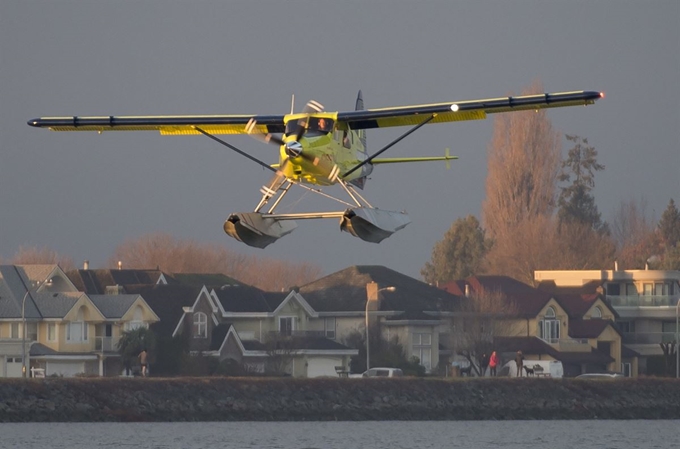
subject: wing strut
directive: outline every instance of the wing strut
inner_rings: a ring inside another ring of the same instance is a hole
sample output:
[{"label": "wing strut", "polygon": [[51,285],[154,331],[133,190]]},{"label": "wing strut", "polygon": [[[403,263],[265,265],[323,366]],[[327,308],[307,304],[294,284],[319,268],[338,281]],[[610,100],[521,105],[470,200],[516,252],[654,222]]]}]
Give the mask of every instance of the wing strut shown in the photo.
[{"label": "wing strut", "polygon": [[255,162],[265,168],[276,173],[277,170],[260,160],[248,154],[234,146],[216,137],[196,126],[192,127],[202,134],[208,137],[229,148],[238,153]]},{"label": "wing strut", "polygon": [[351,169],[342,175],[342,179],[360,168],[365,165],[369,163],[375,158],[394,145],[432,120],[438,115],[435,113],[421,123],[417,125],[393,141],[371,156],[355,166]]}]

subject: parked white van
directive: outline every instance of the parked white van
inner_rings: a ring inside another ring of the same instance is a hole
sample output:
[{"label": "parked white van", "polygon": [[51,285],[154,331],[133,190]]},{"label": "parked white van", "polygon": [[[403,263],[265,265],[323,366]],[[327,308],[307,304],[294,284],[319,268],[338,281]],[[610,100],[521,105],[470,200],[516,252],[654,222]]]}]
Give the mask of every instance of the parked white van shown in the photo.
[{"label": "parked white van", "polygon": [[360,377],[403,377],[403,373],[401,369],[395,368],[382,368],[372,368],[368,370],[361,374],[350,374],[349,378]]},{"label": "parked white van", "polygon": [[[527,377],[543,377],[562,378],[564,374],[562,362],[558,361],[534,360],[525,359],[523,362],[523,369],[522,376]],[[517,367],[516,362],[513,360],[506,363],[499,372],[500,377],[501,376],[517,377]]]}]

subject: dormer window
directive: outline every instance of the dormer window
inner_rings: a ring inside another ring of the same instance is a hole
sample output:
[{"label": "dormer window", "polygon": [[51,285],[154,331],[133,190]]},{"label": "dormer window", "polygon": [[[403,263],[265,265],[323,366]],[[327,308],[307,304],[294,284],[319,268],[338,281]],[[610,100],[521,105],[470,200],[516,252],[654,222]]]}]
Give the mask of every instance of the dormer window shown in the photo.
[{"label": "dormer window", "polygon": [[194,314],[193,321],[194,338],[207,338],[207,315],[202,312],[198,312]]},{"label": "dormer window", "polygon": [[293,332],[295,327],[295,317],[279,317],[279,332],[283,335],[291,336]]}]

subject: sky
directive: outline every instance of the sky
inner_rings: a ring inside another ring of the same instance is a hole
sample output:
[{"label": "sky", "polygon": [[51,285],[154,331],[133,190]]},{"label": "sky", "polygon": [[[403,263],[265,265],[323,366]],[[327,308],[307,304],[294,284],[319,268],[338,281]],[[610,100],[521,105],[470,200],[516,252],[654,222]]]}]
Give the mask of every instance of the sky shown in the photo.
[{"label": "sky", "polygon": [[[367,108],[479,99],[517,94],[538,80],[547,92],[586,90],[603,91],[606,97],[592,106],[551,109],[548,114],[556,131],[586,137],[607,169],[596,174],[595,200],[604,218],[609,220],[623,201],[646,201],[648,215],[657,221],[671,198],[680,201],[680,4],[677,0],[661,1],[375,1],[102,1],[3,0],[0,4],[0,257],[8,261],[20,247],[47,247],[74,260],[78,267],[87,258],[92,268],[103,268],[119,244],[148,234],[161,233],[221,246],[237,252],[318,265],[326,275],[353,265],[383,265],[418,279],[433,247],[455,220],[473,214],[480,218],[487,172],[487,150],[493,131],[493,115],[488,120],[428,125],[405,139],[381,157],[443,155],[446,147],[459,157],[448,171],[443,162],[377,166],[362,193],[374,207],[407,211],[413,223],[379,244],[367,243],[340,231],[336,220],[298,222],[297,230],[263,250],[248,247],[224,234],[222,224],[231,213],[252,211],[260,198],[259,188],[271,175],[256,164],[203,136],[161,136],[155,132],[58,133],[30,127],[25,122],[34,117],[88,115],[283,114],[290,111],[292,94],[298,111],[310,98],[321,102],[328,111],[351,111],[360,88]],[[269,163],[277,160],[277,150],[246,136],[221,136],[230,143]],[[369,153],[389,143],[407,129],[368,130]],[[297,203],[322,209],[333,205],[305,195]],[[570,148],[564,139],[563,154]]]}]

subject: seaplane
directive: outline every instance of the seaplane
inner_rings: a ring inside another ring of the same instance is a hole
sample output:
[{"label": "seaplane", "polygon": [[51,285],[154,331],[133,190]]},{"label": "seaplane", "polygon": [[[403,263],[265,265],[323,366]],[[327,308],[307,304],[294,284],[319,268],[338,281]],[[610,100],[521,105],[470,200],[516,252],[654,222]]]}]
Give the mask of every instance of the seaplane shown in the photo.
[{"label": "seaplane", "polygon": [[[355,104],[355,110],[343,112],[328,112],[318,101],[309,101],[301,112],[284,114],[274,115],[245,114],[233,115],[137,116],[89,116],[43,117],[29,120],[27,125],[58,131],[158,131],[162,136],[203,135],[273,172],[272,176],[260,190],[262,196],[252,212],[232,213],[222,226],[228,235],[250,246],[264,248],[297,228],[296,219],[339,219],[340,229],[367,242],[378,243],[411,223],[406,212],[385,210],[372,206],[359,192],[376,165],[430,161],[449,161],[457,158],[446,151],[445,156],[393,158],[380,158],[384,152],[425,125],[430,124],[484,119],[490,114],[592,104],[604,96],[601,92],[591,91],[562,92],[371,109],[364,109],[363,94],[359,91]],[[315,212],[280,213],[281,201],[295,185],[340,203],[339,210]],[[230,134],[246,134],[278,148],[278,163],[269,164],[216,136]],[[365,130],[386,127],[409,127],[407,131],[377,151],[368,153]],[[339,184],[346,195],[345,199],[327,193],[323,188]]]}]

